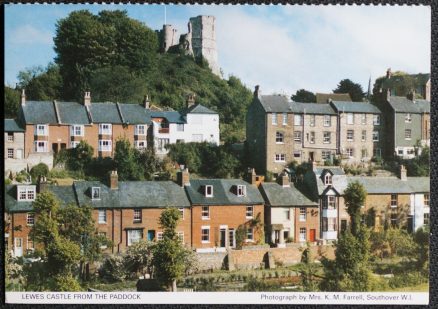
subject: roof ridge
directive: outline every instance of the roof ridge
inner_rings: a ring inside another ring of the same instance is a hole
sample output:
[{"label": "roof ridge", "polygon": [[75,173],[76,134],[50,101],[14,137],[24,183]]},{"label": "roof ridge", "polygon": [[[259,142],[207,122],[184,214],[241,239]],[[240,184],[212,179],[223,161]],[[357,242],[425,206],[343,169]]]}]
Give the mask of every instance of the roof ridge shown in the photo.
[{"label": "roof ridge", "polygon": [[53,104],[56,118],[57,118],[57,122],[60,124],[62,124],[61,118],[59,112],[57,104],[57,101],[55,100],[53,100]]},{"label": "roof ridge", "polygon": [[85,107],[88,119],[89,119],[90,124],[93,124],[93,120],[91,111],[90,110],[88,105],[85,105]]},{"label": "roof ridge", "polygon": [[119,102],[116,102],[116,106],[120,117],[123,124],[127,123],[126,122],[123,116],[123,114],[120,107]]}]

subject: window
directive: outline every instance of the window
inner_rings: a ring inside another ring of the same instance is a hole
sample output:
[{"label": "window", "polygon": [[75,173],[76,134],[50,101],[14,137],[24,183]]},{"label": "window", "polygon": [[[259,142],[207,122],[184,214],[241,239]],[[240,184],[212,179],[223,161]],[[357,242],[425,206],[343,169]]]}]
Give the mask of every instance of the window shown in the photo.
[{"label": "window", "polygon": [[414,155],[415,154],[415,150],[413,149],[407,149],[407,154],[410,155]]},{"label": "window", "polygon": [[180,208],[178,209],[180,213],[180,217],[183,221],[184,219],[184,208]]},{"label": "window", "polygon": [[283,113],[282,115],[283,125],[287,125],[288,117],[287,113]]},{"label": "window", "polygon": [[34,225],[35,219],[35,214],[33,213],[27,213],[27,220],[26,218],[27,225]]},{"label": "window", "polygon": [[322,151],[321,156],[323,160],[329,160],[331,156],[331,152],[329,151]]},{"label": "window", "polygon": [[275,154],[275,162],[285,162],[285,154]]},{"label": "window", "polygon": [[146,125],[142,124],[138,125],[136,125],[135,128],[135,135],[146,135],[147,131],[146,129]]},{"label": "window", "polygon": [[205,196],[208,197],[213,197],[213,186],[211,185],[206,185],[205,188]]},{"label": "window", "polygon": [[392,212],[390,216],[391,226],[396,227],[398,226],[398,217],[396,212]]},{"label": "window", "polygon": [[284,141],[284,134],[281,132],[276,132],[276,143],[283,143]]},{"label": "window", "polygon": [[163,240],[163,232],[157,232],[157,238],[156,236],[157,241],[159,241]]},{"label": "window", "polygon": [[177,131],[180,132],[184,132],[184,124],[177,124]]},{"label": "window", "polygon": [[70,144],[70,148],[76,148],[79,144],[81,142],[77,141],[71,141]]},{"label": "window", "polygon": [[95,200],[99,200],[100,198],[100,187],[92,187],[92,199]]},{"label": "window", "polygon": [[315,125],[315,115],[311,115],[308,117],[310,117],[309,121],[309,125],[312,127],[316,126]]},{"label": "window", "polygon": [[210,227],[208,226],[202,226],[201,229],[201,242],[204,243],[209,243],[210,241]]},{"label": "window", "polygon": [[82,125],[72,125],[70,128],[70,132],[71,136],[83,136],[84,134],[84,126]]},{"label": "window", "polygon": [[14,158],[14,149],[10,148],[8,148],[7,151],[7,158]]},{"label": "window", "polygon": [[202,210],[201,213],[202,219],[209,219],[210,217],[209,206],[202,206]]},{"label": "window", "polygon": [[301,131],[294,131],[294,139],[295,143],[301,143],[302,137]]},{"label": "window", "polygon": [[366,135],[367,131],[366,130],[362,130],[361,139],[362,142],[365,142],[366,141],[366,137],[367,133]]},{"label": "window", "polygon": [[242,197],[242,196],[246,196],[246,186],[244,185],[238,185],[237,188],[237,196]]},{"label": "window", "polygon": [[99,209],[98,212],[98,223],[101,224],[105,224],[107,222],[106,211],[105,209]]},{"label": "window", "polygon": [[272,125],[277,125],[277,113],[273,113],[271,114],[272,120]]},{"label": "window", "polygon": [[323,208],[326,209],[336,209],[336,201],[335,196],[326,196],[325,200],[324,198],[323,201]]},{"label": "window", "polygon": [[14,133],[12,132],[8,132],[7,135],[7,141],[9,142],[13,142],[14,140]]},{"label": "window", "polygon": [[34,244],[33,240],[29,237],[27,237],[27,250],[32,251],[34,251]]},{"label": "window", "polygon": [[430,214],[428,213],[424,213],[424,220],[423,224],[425,225],[429,225],[430,223]]},{"label": "window", "polygon": [[183,243],[184,243],[184,232],[180,231],[178,233],[177,231],[177,236],[180,242]]},{"label": "window", "polygon": [[294,151],[293,155],[295,159],[296,158],[301,158],[301,151]]},{"label": "window", "polygon": [[395,194],[391,194],[391,201],[390,206],[393,207],[397,207],[398,203],[398,196]]},{"label": "window", "polygon": [[354,114],[352,113],[347,113],[347,124],[351,125],[354,124]]},{"label": "window", "polygon": [[332,175],[329,173],[327,173],[324,177],[324,184],[327,185],[332,185]]},{"label": "window", "polygon": [[381,157],[381,149],[379,148],[374,148],[373,151],[373,156],[376,157]]},{"label": "window", "polygon": [[429,207],[430,205],[430,194],[424,194],[424,206],[425,206]]},{"label": "window", "polygon": [[331,143],[331,132],[323,132],[323,143],[327,144]]},{"label": "window", "polygon": [[35,132],[36,130],[36,135],[39,136],[48,136],[48,125],[44,125],[38,124],[36,126]]},{"label": "window", "polygon": [[254,212],[253,206],[246,206],[246,218],[253,218],[253,210]]},{"label": "window", "polygon": [[362,125],[366,125],[367,119],[367,115],[365,114],[361,114],[361,123]]},{"label": "window", "polygon": [[142,222],[142,210],[140,209],[134,209],[134,213],[133,218],[134,223],[138,223]]},{"label": "window", "polygon": [[254,228],[247,228],[246,233],[246,240],[248,241],[252,241],[254,240],[253,229]]},{"label": "window", "polygon": [[403,155],[404,151],[403,149],[398,149],[398,155]]},{"label": "window", "polygon": [[313,131],[311,131],[309,137],[310,135],[309,142],[309,143],[314,144],[315,142],[315,132]]},{"label": "window", "polygon": [[128,246],[130,246],[141,241],[143,237],[143,230],[139,229],[131,229],[133,230],[128,230],[127,233],[128,240],[127,242]]},{"label": "window", "polygon": [[112,125],[110,124],[99,124],[99,134],[111,135],[112,133]]},{"label": "window", "polygon": [[135,148],[141,150],[146,148],[147,146],[147,142],[144,140],[139,140],[135,141]]},{"label": "window", "polygon": [[[98,236],[101,237],[101,238],[106,240],[107,238],[107,233],[105,232],[98,232]],[[104,244],[100,246],[101,249],[105,249],[108,247],[106,246],[108,245]]]},{"label": "window", "polygon": [[337,229],[336,218],[331,218],[323,217],[322,226],[322,228],[324,232],[331,231],[336,231]]},{"label": "window", "polygon": [[110,140],[99,140],[99,151],[104,152],[104,151],[108,152],[112,151],[112,141]]},{"label": "window", "polygon": [[412,117],[410,113],[406,113],[408,114],[405,114],[405,123],[411,123],[412,121]]},{"label": "window", "polygon": [[286,220],[290,220],[290,209],[286,209],[288,210],[285,210],[285,218]]},{"label": "window", "polygon": [[380,115],[373,115],[373,125],[380,125]]},{"label": "window", "polygon": [[354,130],[347,130],[347,141],[354,141]]},{"label": "window", "polygon": [[302,116],[300,115],[294,115],[294,125],[297,126],[301,126],[302,124]]},{"label": "window", "polygon": [[158,141],[158,145],[157,147],[159,151],[164,151],[167,144],[168,146],[169,142],[169,139],[167,138],[159,138]]},{"label": "window", "polygon": [[306,221],[306,217],[307,213],[306,212],[306,208],[303,207],[301,208],[300,209],[299,221]]},{"label": "window", "polygon": [[378,142],[379,140],[379,131],[373,131],[373,142]]},{"label": "window", "polygon": [[306,241],[306,228],[300,228],[299,241],[302,242]]},{"label": "window", "polygon": [[346,155],[349,157],[353,157],[354,155],[354,149],[352,148],[347,148],[346,151]]},{"label": "window", "polygon": [[331,126],[331,116],[329,115],[324,115],[324,126],[327,127]]},{"label": "window", "polygon": [[36,192],[36,186],[17,186],[17,200],[20,201],[31,201],[35,200]]},{"label": "window", "polygon": [[411,140],[411,134],[412,136],[411,129],[405,129],[405,139],[407,140]]},{"label": "window", "polygon": [[361,151],[361,156],[362,160],[363,158],[367,158],[368,156],[368,152],[366,148],[362,148]]},{"label": "window", "polygon": [[34,142],[35,148],[35,152],[40,152],[38,153],[44,152],[48,152],[47,141],[36,141]]},{"label": "window", "polygon": [[234,246],[235,248],[235,240],[234,242],[235,236],[235,232],[233,228],[230,228],[229,231],[229,246],[233,248]]}]

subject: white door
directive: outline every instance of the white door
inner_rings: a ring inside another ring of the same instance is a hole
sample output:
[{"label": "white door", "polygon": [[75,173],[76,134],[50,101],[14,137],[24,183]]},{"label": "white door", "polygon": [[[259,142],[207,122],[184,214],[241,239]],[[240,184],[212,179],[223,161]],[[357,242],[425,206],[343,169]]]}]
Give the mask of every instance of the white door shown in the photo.
[{"label": "white door", "polygon": [[17,149],[16,152],[16,158],[18,159],[22,159],[22,155],[23,151],[22,149]]},{"label": "white door", "polygon": [[23,242],[22,238],[15,238],[14,243],[14,253],[15,257],[21,257],[23,254]]}]

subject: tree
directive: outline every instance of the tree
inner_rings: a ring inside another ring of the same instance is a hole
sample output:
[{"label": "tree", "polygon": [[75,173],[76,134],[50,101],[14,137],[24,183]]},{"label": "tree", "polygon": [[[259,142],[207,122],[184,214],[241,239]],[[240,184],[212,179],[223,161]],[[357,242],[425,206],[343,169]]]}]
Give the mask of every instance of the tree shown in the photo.
[{"label": "tree", "polygon": [[67,165],[69,169],[76,171],[80,171],[84,172],[88,166],[91,162],[94,154],[94,150],[92,146],[87,143],[86,141],[82,140],[76,147],[69,150],[67,161]]},{"label": "tree", "polygon": [[162,240],[158,242],[153,253],[153,263],[157,279],[165,286],[175,292],[177,292],[176,281],[182,277],[186,271],[185,262],[186,250],[177,236],[176,229],[180,216],[178,209],[174,208],[168,208],[162,212],[159,221],[161,227],[164,231]]},{"label": "tree", "polygon": [[30,174],[35,181],[39,176],[48,176],[49,172],[49,169],[47,165],[43,163],[40,163],[36,165],[30,170]]},{"label": "tree", "polygon": [[141,273],[146,279],[146,274],[150,274],[152,278],[152,263],[153,257],[154,243],[149,241],[141,241],[136,243],[128,248],[124,261],[124,264],[127,271],[134,274]]},{"label": "tree", "polygon": [[332,91],[335,93],[349,93],[350,97],[351,97],[352,101],[359,102],[363,100],[365,94],[360,84],[352,82],[350,79],[342,79],[337,86],[338,87]]},{"label": "tree", "polygon": [[140,165],[141,165],[144,172],[144,178],[147,180],[153,180],[154,178],[155,173],[159,171],[161,169],[161,165],[160,162],[156,156],[154,147],[150,147],[152,148],[147,148],[141,151],[138,156],[138,161]]},{"label": "tree", "polygon": [[115,149],[114,160],[118,173],[120,180],[142,180],[144,172],[140,165],[137,163],[139,155],[138,151],[131,146],[129,140],[123,138],[116,141],[116,145]]},{"label": "tree", "polygon": [[317,285],[315,281],[315,276],[317,272],[317,269],[313,263],[313,259],[310,246],[310,243],[307,243],[307,247],[304,249],[302,254],[301,261],[300,270],[299,270],[301,278],[301,282],[303,286],[304,291],[314,291],[317,289]]},{"label": "tree", "polygon": [[18,84],[21,89],[25,89],[26,93],[26,99],[35,100],[40,100],[44,101],[58,99],[61,97],[62,89],[62,81],[58,66],[52,63],[49,63],[46,68],[40,66],[29,68],[23,71],[20,71],[18,75],[19,84]]},{"label": "tree", "polygon": [[430,235],[429,228],[419,228],[414,234],[414,240],[417,245],[416,255],[417,257],[417,268],[421,270],[427,270],[429,265],[429,256],[430,238],[429,240]]},{"label": "tree", "polygon": [[299,89],[301,90],[297,90],[295,95],[292,95],[291,98],[294,102],[311,103],[315,103],[316,101],[316,95],[312,92],[308,91],[304,89]]},{"label": "tree", "polygon": [[20,91],[9,87],[8,86],[4,86],[5,95],[4,100],[4,108],[5,118],[16,118],[18,115],[18,111],[20,103]]},{"label": "tree", "polygon": [[356,181],[349,184],[344,192],[344,200],[347,207],[347,211],[350,216],[351,220],[351,231],[354,236],[357,236],[358,232],[361,222],[361,213],[360,211],[365,202],[366,196],[366,191],[362,184]]}]

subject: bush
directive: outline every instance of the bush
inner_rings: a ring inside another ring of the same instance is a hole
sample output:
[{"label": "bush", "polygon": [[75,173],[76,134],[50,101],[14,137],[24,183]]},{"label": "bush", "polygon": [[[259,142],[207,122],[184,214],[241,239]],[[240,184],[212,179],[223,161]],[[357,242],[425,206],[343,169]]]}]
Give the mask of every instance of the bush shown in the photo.
[{"label": "bush", "polygon": [[399,275],[395,275],[394,277],[390,279],[388,285],[392,288],[397,288],[404,287],[413,286],[428,282],[428,278],[424,276],[419,272],[410,272],[406,273],[407,272],[404,273]]},{"label": "bush", "polygon": [[5,178],[4,183],[4,185],[8,185],[12,184],[12,182],[9,178]]},{"label": "bush", "polygon": [[99,275],[102,280],[110,283],[115,282],[119,282],[124,280],[126,276],[126,272],[124,268],[124,259],[120,256],[109,256],[104,262],[98,271]]},{"label": "bush", "polygon": [[27,181],[29,178],[30,174],[25,171],[27,170],[23,170],[18,173],[17,174],[15,179],[16,181],[21,183]]},{"label": "bush", "polygon": [[30,174],[35,181],[37,180],[39,176],[42,176],[47,177],[49,173],[49,169],[47,165],[43,163],[40,163],[36,165],[30,170]]},{"label": "bush", "polygon": [[52,284],[51,291],[70,292],[77,292],[82,290],[82,289],[78,281],[69,273],[65,274],[60,274],[54,277],[53,280]]}]

